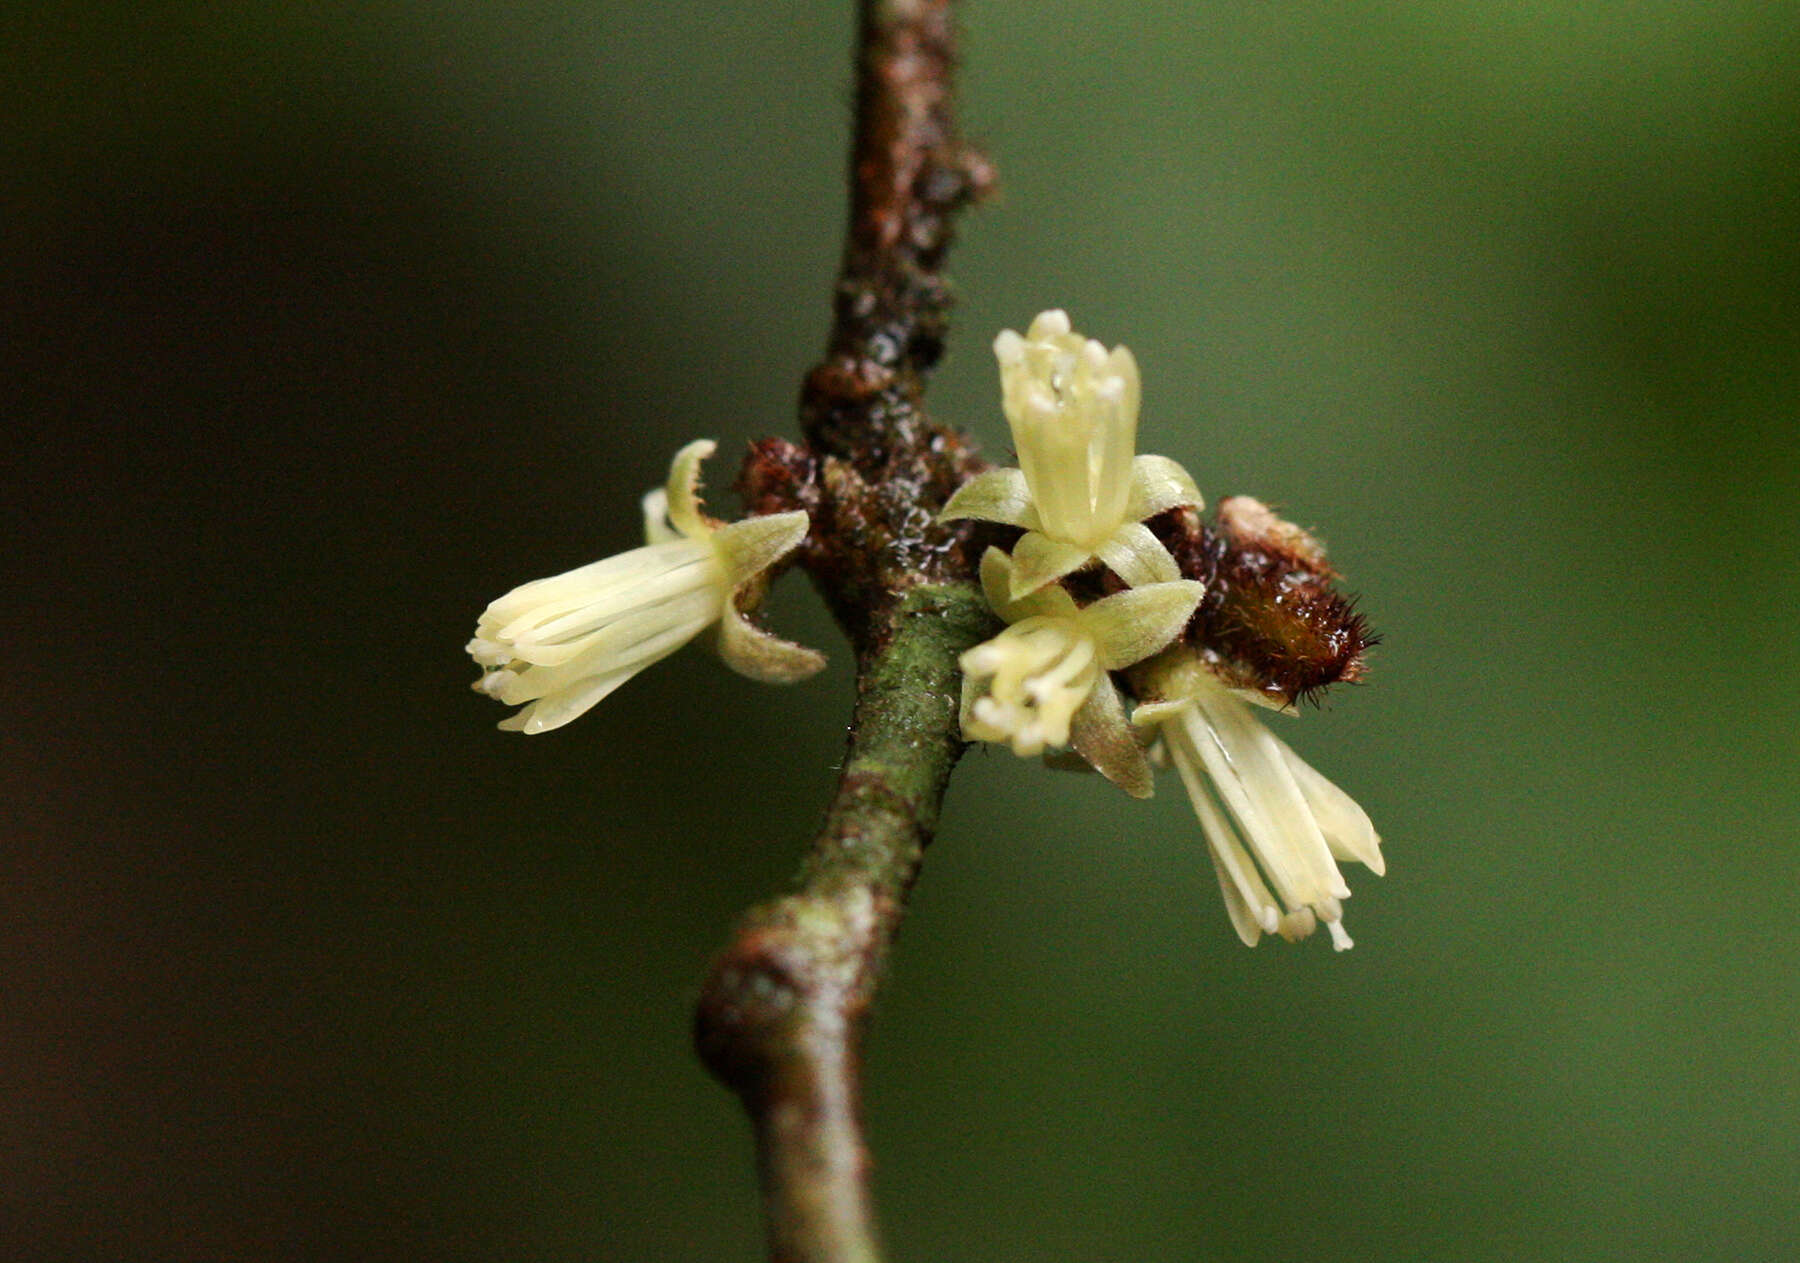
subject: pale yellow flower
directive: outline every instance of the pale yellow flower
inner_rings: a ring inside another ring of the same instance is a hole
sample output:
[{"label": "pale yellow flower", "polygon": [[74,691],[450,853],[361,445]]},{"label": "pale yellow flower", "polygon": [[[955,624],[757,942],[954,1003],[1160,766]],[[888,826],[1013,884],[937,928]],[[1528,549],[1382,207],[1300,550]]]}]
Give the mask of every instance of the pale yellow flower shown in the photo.
[{"label": "pale yellow flower", "polygon": [[1008,744],[1016,754],[1028,757],[1071,745],[1086,761],[1136,796],[1150,795],[1151,774],[1109,672],[1125,668],[1161,650],[1178,636],[1195,610],[1204,585],[1184,580],[1156,583],[1114,594],[1082,607],[1058,584],[1015,599],[1011,597],[1013,564],[1004,552],[989,548],[981,565],[982,585],[995,612],[1010,625],[996,637],[963,653],[959,662],[964,673],[962,723],[965,738]]},{"label": "pale yellow flower", "polygon": [[993,344],[1001,373],[1003,404],[1021,467],[983,472],[958,489],[940,515],[941,520],[972,518],[1015,525],[1027,531],[1013,550],[1012,596],[1022,596],[1098,560],[1132,587],[1180,579],[1175,560],[1142,522],[1177,505],[1201,506],[1201,497],[1188,473],[1169,458],[1134,454],[1141,391],[1137,364],[1126,347],[1106,348],[1073,332],[1064,311],[1041,312],[1024,336],[1004,330]]},{"label": "pale yellow flower", "polygon": [[699,440],[684,447],[674,459],[667,485],[643,497],[647,545],[556,576],[526,583],[488,605],[466,650],[485,671],[473,687],[503,702],[526,705],[499,727],[533,734],[553,730],[577,718],[640,671],[672,653],[717,622],[717,648],[727,664],[741,673],[766,682],[787,683],[807,677],[825,665],[821,654],[772,636],[751,623],[738,608],[736,596],[806,538],[809,518],[801,511],[764,515],[725,525],[704,516],[699,495],[699,463],[716,449],[713,441]]},{"label": "pale yellow flower", "polygon": [[1214,675],[1195,651],[1177,647],[1139,669],[1132,677],[1153,700],[1135,708],[1133,723],[1154,727],[1181,776],[1202,827],[1232,924],[1244,943],[1254,946],[1263,933],[1278,933],[1291,940],[1303,939],[1324,922],[1338,951],[1353,946],[1342,924],[1342,901],[1350,895],[1337,861],[1359,861],[1379,876],[1386,870],[1378,837],[1366,813],[1350,797],[1308,765],[1256,719],[1247,700]]}]

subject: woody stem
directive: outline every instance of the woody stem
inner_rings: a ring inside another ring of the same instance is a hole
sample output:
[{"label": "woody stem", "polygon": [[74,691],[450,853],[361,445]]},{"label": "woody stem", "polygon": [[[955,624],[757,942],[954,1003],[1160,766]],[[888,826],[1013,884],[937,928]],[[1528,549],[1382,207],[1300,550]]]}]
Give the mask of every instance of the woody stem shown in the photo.
[{"label": "woody stem", "polygon": [[992,172],[954,136],[951,85],[954,39],[950,0],[861,0],[856,119],[850,171],[851,214],[825,359],[807,376],[800,407],[805,449],[770,441],[745,466],[746,496],[807,507],[814,529],[800,560],[847,632],[858,659],[857,697],[843,773],[790,893],[747,912],[711,969],[696,1014],[696,1043],[710,1070],[741,1097],[755,1131],[771,1259],[779,1263],[874,1263],[879,1259],[860,1109],[860,1058],[866,1014],[962,744],[957,721],[957,657],[992,631],[992,616],[973,581],[969,532],[934,525],[935,510],[982,463],[959,434],[931,422],[922,408],[925,377],[942,351],[951,299],[940,270],[956,212],[987,190]]}]

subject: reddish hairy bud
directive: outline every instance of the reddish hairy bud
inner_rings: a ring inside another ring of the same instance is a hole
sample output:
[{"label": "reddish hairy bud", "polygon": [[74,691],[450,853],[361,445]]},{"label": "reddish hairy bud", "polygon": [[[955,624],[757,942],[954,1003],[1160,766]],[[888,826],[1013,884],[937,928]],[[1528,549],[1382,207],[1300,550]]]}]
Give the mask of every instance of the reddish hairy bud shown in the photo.
[{"label": "reddish hairy bud", "polygon": [[1315,696],[1334,683],[1359,681],[1364,675],[1366,650],[1377,641],[1351,598],[1333,586],[1338,577],[1317,540],[1255,499],[1241,496],[1222,499],[1209,523],[1191,509],[1175,509],[1151,524],[1169,547],[1185,577],[1203,580],[1208,587],[1187,632],[1188,641],[1216,660],[1219,671],[1231,684],[1261,693],[1277,704],[1293,704]]}]

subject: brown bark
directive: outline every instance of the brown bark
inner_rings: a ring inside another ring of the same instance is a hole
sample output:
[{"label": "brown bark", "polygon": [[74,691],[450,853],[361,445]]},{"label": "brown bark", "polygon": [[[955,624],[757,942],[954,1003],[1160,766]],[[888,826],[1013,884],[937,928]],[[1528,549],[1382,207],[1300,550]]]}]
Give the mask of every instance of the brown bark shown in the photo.
[{"label": "brown bark", "polygon": [[858,663],[858,695],[842,777],[792,893],[748,912],[712,968],[696,1014],[696,1042],[709,1068],[741,1097],[755,1129],[771,1255],[779,1263],[870,1263],[879,1258],[860,1110],[860,1056],[868,1006],[962,745],[957,726],[957,656],[992,630],[992,616],[971,581],[972,529],[935,526],[936,509],[982,463],[960,434],[932,423],[921,406],[925,380],[945,340],[951,295],[940,271],[956,212],[987,189],[992,173],[955,135],[951,105],[954,34],[950,0],[862,0],[856,122],[851,162],[851,217],[825,358],[806,378],[799,407],[805,447],[770,439],[754,446],[739,483],[751,512],[804,506],[814,527],[800,558],[851,639]]}]

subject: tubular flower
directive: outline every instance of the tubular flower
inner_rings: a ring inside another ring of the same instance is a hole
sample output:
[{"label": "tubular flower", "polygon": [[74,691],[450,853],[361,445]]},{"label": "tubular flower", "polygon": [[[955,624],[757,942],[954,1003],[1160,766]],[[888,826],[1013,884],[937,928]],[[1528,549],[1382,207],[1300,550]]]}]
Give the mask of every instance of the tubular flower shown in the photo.
[{"label": "tubular flower", "polygon": [[1351,895],[1335,861],[1358,860],[1379,876],[1386,870],[1378,838],[1367,815],[1349,796],[1319,774],[1255,719],[1248,704],[1210,671],[1197,653],[1179,647],[1148,664],[1134,678],[1155,701],[1138,706],[1132,716],[1135,724],[1155,727],[1177,768],[1202,826],[1232,924],[1243,942],[1253,947],[1263,933],[1278,933],[1291,941],[1306,937],[1323,921],[1338,951],[1353,946],[1342,925],[1342,900]]},{"label": "tubular flower", "polygon": [[957,490],[940,519],[975,518],[1023,527],[1026,533],[1013,550],[1012,597],[1024,596],[1098,559],[1132,587],[1180,579],[1175,561],[1142,521],[1178,505],[1201,506],[1201,497],[1186,470],[1169,458],[1134,454],[1141,388],[1138,370],[1130,351],[1121,345],[1109,352],[1098,342],[1073,333],[1067,313],[1054,309],[1038,315],[1025,336],[1003,330],[993,345],[1000,366],[1003,404],[1021,467],[983,472]]},{"label": "tubular flower", "polygon": [[1061,585],[1051,585],[1016,600],[1011,597],[1014,563],[1001,550],[990,548],[983,557],[980,579],[994,611],[1010,624],[1000,635],[965,652],[960,659],[963,675],[962,728],[966,739],[1005,743],[1019,756],[1039,755],[1049,747],[1072,746],[1085,760],[1135,796],[1148,797],[1151,791],[1150,771],[1109,674],[1157,653],[1179,635],[1195,610],[1204,585],[1184,580],[1156,583],[1108,596],[1081,608]]},{"label": "tubular flower", "polygon": [[821,654],[775,637],[751,624],[738,606],[759,589],[762,573],[800,544],[810,529],[805,511],[783,512],[722,525],[701,513],[699,464],[717,448],[709,439],[685,445],[673,460],[668,483],[643,497],[647,545],[556,576],[526,583],[488,605],[466,650],[485,671],[473,688],[508,704],[527,704],[499,727],[531,734],[553,730],[577,718],[640,671],[672,653],[717,622],[720,655],[735,671],[766,682],[785,683],[805,678],[825,665]]}]

